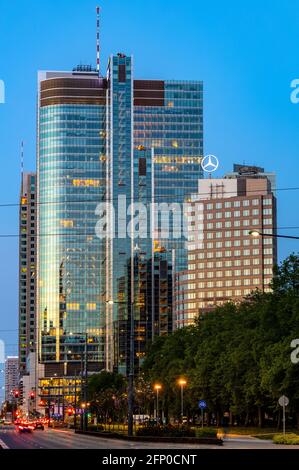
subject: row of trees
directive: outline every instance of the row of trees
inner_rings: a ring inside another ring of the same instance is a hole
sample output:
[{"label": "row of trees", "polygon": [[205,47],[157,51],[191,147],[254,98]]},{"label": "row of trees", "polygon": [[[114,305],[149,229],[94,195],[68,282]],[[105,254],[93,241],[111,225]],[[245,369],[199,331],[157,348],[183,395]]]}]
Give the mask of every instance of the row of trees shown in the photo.
[{"label": "row of trees", "polygon": [[295,417],[299,428],[299,365],[291,363],[291,342],[299,336],[299,256],[292,255],[276,270],[271,293],[256,292],[239,304],[228,303],[200,318],[195,326],[176,331],[173,335],[159,338],[153,345],[144,364],[144,374],[150,382],[159,381],[164,385],[164,406],[169,415],[178,414],[179,404],[179,396],[173,385],[177,377],[183,375],[187,378],[188,384],[185,395],[186,408],[189,416],[196,415],[198,399],[207,400],[209,414],[213,413],[219,425],[224,413],[228,411],[234,416],[233,420],[240,424],[247,425],[251,424],[263,426],[265,419],[276,421],[279,426],[280,410],[278,399],[283,393],[290,398],[289,413]]},{"label": "row of trees", "polygon": [[[204,398],[207,402],[208,418],[214,417],[219,426],[223,413],[230,412],[233,422],[245,425],[263,425],[266,420],[280,425],[280,408],[277,400],[283,393],[290,398],[289,415],[296,419],[299,428],[299,365],[291,362],[291,342],[299,336],[299,257],[293,254],[276,270],[271,293],[255,292],[240,304],[228,303],[199,318],[194,326],[178,330],[171,335],[157,338],[148,353],[140,375],[135,381],[136,413],[150,413],[154,403],[153,384],[158,381],[162,386],[161,393],[161,407],[168,419],[180,416],[181,397],[177,381],[178,377],[184,377],[187,383],[184,392],[185,414],[192,418],[198,415],[198,400]],[[89,385],[89,398],[98,415],[102,413],[114,420],[125,419],[127,409],[126,380],[118,374],[102,373],[91,378]]]}]

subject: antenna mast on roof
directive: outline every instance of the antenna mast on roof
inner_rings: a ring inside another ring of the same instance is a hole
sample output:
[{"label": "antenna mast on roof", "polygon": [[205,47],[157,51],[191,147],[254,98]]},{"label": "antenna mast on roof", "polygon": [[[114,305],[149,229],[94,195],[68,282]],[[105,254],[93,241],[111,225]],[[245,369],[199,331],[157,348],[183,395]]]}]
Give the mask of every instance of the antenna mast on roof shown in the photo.
[{"label": "antenna mast on roof", "polygon": [[98,5],[96,8],[96,51],[96,72],[97,70],[99,77],[100,75],[100,8]]},{"label": "antenna mast on roof", "polygon": [[23,175],[24,171],[24,143],[25,142],[21,141],[21,153],[20,157],[21,161],[21,175]]}]

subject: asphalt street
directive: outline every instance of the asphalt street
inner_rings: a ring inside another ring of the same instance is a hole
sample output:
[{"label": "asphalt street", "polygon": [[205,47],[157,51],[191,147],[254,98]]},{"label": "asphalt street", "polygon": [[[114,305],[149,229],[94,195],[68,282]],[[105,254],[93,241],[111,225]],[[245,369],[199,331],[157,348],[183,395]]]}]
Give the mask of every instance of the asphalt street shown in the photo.
[{"label": "asphalt street", "polygon": [[[68,430],[61,430],[45,429],[44,431],[38,430],[28,433],[20,433],[12,426],[0,426],[0,448],[5,449],[103,449],[107,450],[114,449],[161,449],[161,443],[156,443],[132,442],[123,440],[102,438],[80,435]],[[277,449],[282,448],[295,449],[299,449],[299,446],[281,446],[273,444],[271,441],[255,439],[247,436],[240,436],[236,437],[230,437],[224,440],[224,445],[222,446],[191,444],[185,444],[163,443],[163,449],[264,449]]]}]

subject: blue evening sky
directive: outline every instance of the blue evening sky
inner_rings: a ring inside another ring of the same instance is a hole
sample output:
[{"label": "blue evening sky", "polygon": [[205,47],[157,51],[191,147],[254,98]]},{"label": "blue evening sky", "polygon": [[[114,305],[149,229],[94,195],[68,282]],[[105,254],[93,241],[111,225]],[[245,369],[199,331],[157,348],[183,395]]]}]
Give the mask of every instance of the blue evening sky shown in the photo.
[{"label": "blue evening sky", "polygon": [[[277,173],[278,188],[298,187],[299,106],[290,102],[290,82],[299,76],[299,17],[298,0],[209,0],[102,0],[102,72],[106,69],[107,58],[110,53],[123,52],[134,55],[135,76],[140,78],[167,79],[200,79],[204,81],[204,106],[205,152],[217,155],[221,162],[219,175],[232,168],[234,162],[257,164]],[[20,175],[20,140],[25,142],[25,170],[35,169],[36,147],[36,95],[37,71],[41,69],[67,70],[79,63],[95,63],[95,14],[96,0],[0,0],[0,77],[6,84],[6,104],[0,104],[0,153],[2,168],[0,204],[18,202]],[[0,238],[0,330],[17,328],[18,283],[18,239]],[[278,191],[278,225],[283,233],[299,235],[299,229],[283,228],[299,226],[298,197],[299,191]],[[18,234],[18,208],[0,208],[0,234]],[[7,354],[16,354],[17,332],[0,332],[0,336],[7,341]],[[296,241],[282,241],[279,246],[280,260],[299,247]]]}]

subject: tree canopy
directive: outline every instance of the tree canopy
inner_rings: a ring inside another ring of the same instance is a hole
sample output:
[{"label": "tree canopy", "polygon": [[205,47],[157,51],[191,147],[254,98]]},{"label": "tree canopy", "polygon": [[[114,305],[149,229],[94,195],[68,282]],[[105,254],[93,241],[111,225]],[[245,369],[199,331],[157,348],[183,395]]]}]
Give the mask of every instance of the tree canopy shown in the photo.
[{"label": "tree canopy", "polygon": [[158,338],[151,347],[144,364],[143,371],[148,381],[152,382],[159,381],[163,386],[164,402],[165,410],[171,415],[179,415],[179,392],[176,382],[180,376],[186,377],[188,383],[185,393],[186,410],[190,416],[196,413],[198,400],[205,399],[208,404],[208,411],[216,416],[219,422],[224,412],[229,411],[234,415],[234,419],[245,424],[252,423],[262,425],[264,418],[278,419],[279,414],[278,397],[284,393],[290,400],[289,412],[295,414],[299,425],[299,366],[292,363],[290,358],[292,340],[299,338],[299,257],[293,254],[275,270],[271,292],[264,293],[256,291],[238,304],[228,303],[200,317],[194,326],[178,330],[169,336]]}]

